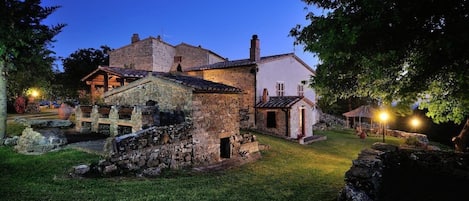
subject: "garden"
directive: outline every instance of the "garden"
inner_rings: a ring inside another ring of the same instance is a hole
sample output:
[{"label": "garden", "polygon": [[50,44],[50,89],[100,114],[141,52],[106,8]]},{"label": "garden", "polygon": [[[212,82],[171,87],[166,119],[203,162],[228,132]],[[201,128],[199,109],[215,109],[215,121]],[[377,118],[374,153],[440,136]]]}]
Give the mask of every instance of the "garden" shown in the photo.
[{"label": "garden", "polygon": [[[344,174],[351,166],[353,161],[361,150],[381,141],[381,137],[369,137],[364,140],[359,139],[352,130],[334,130],[330,131],[316,131],[315,135],[326,135],[328,140],[316,142],[308,145],[302,145],[266,135],[256,134],[260,143],[268,145],[269,149],[262,151],[262,158],[256,162],[239,167],[221,171],[209,172],[198,172],[191,170],[177,170],[165,171],[161,176],[153,178],[126,177],[100,178],[71,178],[69,174],[73,167],[80,164],[88,164],[100,160],[101,156],[87,153],[70,148],[39,155],[23,155],[15,152],[12,147],[0,147],[0,182],[2,186],[0,193],[5,200],[293,200],[335,200],[339,192],[344,187]],[[395,144],[401,144],[404,140],[396,138],[388,137],[386,143]]]}]

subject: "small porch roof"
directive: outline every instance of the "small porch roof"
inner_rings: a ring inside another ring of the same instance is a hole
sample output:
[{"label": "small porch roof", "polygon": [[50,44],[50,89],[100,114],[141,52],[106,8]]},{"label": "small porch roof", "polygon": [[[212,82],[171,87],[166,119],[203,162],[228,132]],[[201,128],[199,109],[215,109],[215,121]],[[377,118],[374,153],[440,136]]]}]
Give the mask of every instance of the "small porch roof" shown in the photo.
[{"label": "small porch roof", "polygon": [[290,108],[295,104],[301,100],[303,100],[307,103],[311,105],[313,105],[313,103],[309,100],[306,98],[302,96],[275,96],[273,97],[269,97],[269,100],[265,102],[260,101],[262,102],[257,103],[255,107],[258,108]]}]

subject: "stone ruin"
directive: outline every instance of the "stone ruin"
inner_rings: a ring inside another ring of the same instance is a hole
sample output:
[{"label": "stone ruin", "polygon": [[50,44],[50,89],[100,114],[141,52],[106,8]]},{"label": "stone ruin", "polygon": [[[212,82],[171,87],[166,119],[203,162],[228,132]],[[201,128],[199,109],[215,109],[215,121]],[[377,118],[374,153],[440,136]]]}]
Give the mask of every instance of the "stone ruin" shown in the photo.
[{"label": "stone ruin", "polygon": [[399,147],[392,145],[381,143],[375,143],[371,148],[362,150],[357,159],[353,161],[353,166],[345,173],[345,186],[339,194],[337,201],[385,201],[398,200],[402,201],[413,200],[437,201],[444,200],[464,200],[465,194],[469,180],[469,153],[457,153],[453,151],[437,151],[411,147]]}]

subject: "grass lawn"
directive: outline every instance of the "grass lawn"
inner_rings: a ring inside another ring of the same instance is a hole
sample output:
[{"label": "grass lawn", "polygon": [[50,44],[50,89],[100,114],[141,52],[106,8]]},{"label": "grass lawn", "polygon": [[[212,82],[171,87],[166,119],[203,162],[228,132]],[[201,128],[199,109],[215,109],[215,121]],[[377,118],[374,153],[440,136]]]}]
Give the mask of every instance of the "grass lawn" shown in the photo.
[{"label": "grass lawn", "polygon": [[[72,167],[79,164],[88,163],[99,160],[100,156],[89,154],[75,150],[68,149],[35,156],[19,154],[13,151],[11,147],[0,147],[0,200],[172,200],[286,200],[290,201],[299,200],[330,201],[335,200],[339,191],[344,186],[344,174],[350,168],[352,161],[363,148],[369,147],[372,143],[381,141],[382,137],[370,137],[363,141],[353,134],[352,130],[345,131],[316,131],[315,134],[326,135],[329,140],[317,142],[309,145],[301,145],[265,135],[257,134],[260,143],[269,145],[270,149],[262,152],[262,157],[259,161],[236,168],[224,171],[208,173],[196,173],[188,171],[167,171],[163,176],[156,178],[96,178],[76,179],[68,178],[67,173]],[[395,144],[402,143],[403,140],[391,137],[387,137],[385,142]]]}]

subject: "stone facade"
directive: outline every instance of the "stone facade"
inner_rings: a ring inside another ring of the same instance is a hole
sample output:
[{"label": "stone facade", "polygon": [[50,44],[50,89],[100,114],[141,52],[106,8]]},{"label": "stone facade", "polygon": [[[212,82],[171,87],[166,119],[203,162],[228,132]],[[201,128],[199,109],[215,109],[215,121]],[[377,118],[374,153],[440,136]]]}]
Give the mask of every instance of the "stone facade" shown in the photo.
[{"label": "stone facade", "polygon": [[114,50],[109,53],[110,62],[110,66],[119,66],[119,67],[151,71],[168,72],[172,64],[175,51],[173,47],[157,38],[149,37],[149,38],[142,40]]},{"label": "stone facade", "polygon": [[169,111],[180,110],[187,113],[192,110],[192,88],[176,84],[172,81],[164,79],[158,79],[153,77],[148,79],[141,79],[133,82],[124,87],[117,88],[104,94],[104,101],[106,104],[127,105],[145,105],[146,102],[150,100],[156,101],[161,111]]},{"label": "stone facade", "polygon": [[[134,110],[149,101],[156,101],[161,112],[175,113],[184,112],[184,121],[177,124],[162,126],[155,126],[123,135],[113,135],[107,140],[106,147],[108,159],[99,163],[95,170],[102,174],[109,175],[130,172],[137,172],[143,174],[155,174],[165,168],[180,169],[178,168],[208,166],[227,160],[242,158],[259,151],[256,138],[250,134],[239,135],[239,116],[240,90],[233,87],[192,77],[178,75],[167,74],[154,77],[150,75],[127,85],[108,92],[104,94],[104,101],[109,104],[118,104],[133,105]],[[109,118],[115,117],[116,108],[113,112],[109,112]]]},{"label": "stone facade", "polygon": [[191,76],[196,76],[206,80],[225,84],[239,88],[243,90],[242,95],[240,102],[240,108],[239,112],[240,118],[240,127],[244,129],[250,129],[255,128],[255,108],[254,110],[255,102],[255,72],[256,66],[252,65],[247,67],[246,66],[234,68],[220,69],[214,69],[199,71],[191,71],[186,73]]},{"label": "stone facade", "polygon": [[174,63],[170,71],[177,71],[177,67],[180,63],[181,69],[182,71],[186,71],[184,70],[189,67],[205,65],[224,61],[224,59],[217,55],[213,53],[210,53],[210,51],[204,49],[200,46],[196,47],[185,43],[182,43],[176,46],[175,45],[176,55],[174,56],[180,58],[179,62],[176,57],[175,59]]},{"label": "stone facade", "polygon": [[230,137],[239,134],[239,112],[238,114],[239,106],[239,94],[200,94],[194,94],[193,107],[193,123],[194,129],[193,133],[194,141],[194,151],[206,153],[209,155],[202,155],[201,158],[196,158],[197,161],[205,165],[220,161],[222,145],[222,139],[228,140],[231,145],[227,145],[226,150],[230,153],[227,159],[235,155],[240,150],[235,150],[231,146],[235,140]]},{"label": "stone facade", "polygon": [[[265,133],[273,135],[284,138],[290,138],[290,134],[286,131],[288,131],[287,123],[290,122],[287,120],[289,111],[288,110],[276,109],[258,109],[257,112],[257,130],[262,131],[260,132]],[[267,124],[267,112],[271,112],[275,113],[275,120],[276,124],[275,127],[269,127]]]},{"label": "stone facade", "polygon": [[257,112],[256,114],[257,124],[256,126],[258,131],[278,136],[289,139],[298,139],[300,143],[307,143],[308,140],[301,141],[300,139],[310,139],[313,135],[312,114],[310,111],[312,110],[313,104],[304,97],[296,96],[267,97],[267,93],[261,102],[256,105]]},{"label": "stone facade", "polygon": [[169,44],[165,42],[158,36],[157,38],[151,37],[141,40],[135,37],[134,33],[132,43],[126,46],[114,50],[109,53],[110,61],[110,66],[115,66],[124,68],[160,72],[166,72],[175,71],[178,64],[182,67],[189,67],[201,65],[205,65],[222,61],[225,59],[210,51],[202,48],[182,43],[182,44],[175,46]]}]

